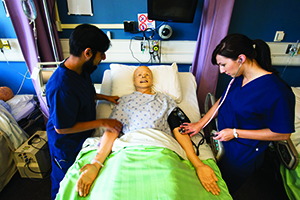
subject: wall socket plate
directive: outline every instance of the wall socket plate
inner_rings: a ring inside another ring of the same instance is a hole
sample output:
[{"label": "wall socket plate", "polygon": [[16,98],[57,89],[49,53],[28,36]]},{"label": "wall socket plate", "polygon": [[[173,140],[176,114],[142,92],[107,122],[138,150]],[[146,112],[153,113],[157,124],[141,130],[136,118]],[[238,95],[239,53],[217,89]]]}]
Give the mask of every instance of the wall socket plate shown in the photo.
[{"label": "wall socket plate", "polygon": [[279,42],[283,40],[285,34],[284,31],[276,31],[275,37],[274,38],[274,42]]}]

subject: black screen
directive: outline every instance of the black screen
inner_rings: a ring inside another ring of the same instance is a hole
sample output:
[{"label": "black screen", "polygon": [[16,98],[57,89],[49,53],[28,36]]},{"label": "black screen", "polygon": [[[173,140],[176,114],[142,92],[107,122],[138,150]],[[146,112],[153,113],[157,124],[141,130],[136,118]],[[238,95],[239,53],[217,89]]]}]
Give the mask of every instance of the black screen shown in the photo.
[{"label": "black screen", "polygon": [[193,22],[196,9],[198,0],[148,0],[148,18],[152,20],[166,21],[169,22],[182,22],[191,23]]}]

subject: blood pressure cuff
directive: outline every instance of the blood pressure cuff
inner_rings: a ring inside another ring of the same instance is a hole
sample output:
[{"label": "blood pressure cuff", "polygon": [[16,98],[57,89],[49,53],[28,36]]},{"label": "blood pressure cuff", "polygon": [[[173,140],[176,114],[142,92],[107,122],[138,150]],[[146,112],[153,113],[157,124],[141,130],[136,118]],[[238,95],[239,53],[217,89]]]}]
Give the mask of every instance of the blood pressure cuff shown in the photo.
[{"label": "blood pressure cuff", "polygon": [[190,123],[190,120],[189,119],[182,110],[178,107],[174,108],[173,110],[168,117],[168,119],[167,120],[171,130],[173,132],[174,129],[178,127],[184,123]]}]

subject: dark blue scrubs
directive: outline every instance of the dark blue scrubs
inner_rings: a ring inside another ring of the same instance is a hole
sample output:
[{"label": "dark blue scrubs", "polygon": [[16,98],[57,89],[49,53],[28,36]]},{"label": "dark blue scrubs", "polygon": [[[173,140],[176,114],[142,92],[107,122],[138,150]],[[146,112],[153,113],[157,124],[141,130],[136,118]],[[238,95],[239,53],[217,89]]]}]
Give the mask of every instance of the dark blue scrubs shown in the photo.
[{"label": "dark blue scrubs", "polygon": [[[237,77],[232,85],[226,98],[218,113],[218,125],[219,131],[228,128],[233,129],[258,130],[268,128],[272,131],[278,133],[294,133],[294,129],[295,97],[290,87],[284,81],[274,74],[268,74],[260,77],[248,83],[242,87],[243,76]],[[261,166],[264,156],[264,151],[272,140],[270,137],[270,141],[262,141],[238,138],[223,143],[225,150],[225,155],[222,159],[219,164],[223,177],[227,183],[230,190],[233,191],[237,190],[256,169]]]},{"label": "dark blue scrubs", "polygon": [[[78,122],[92,121],[96,119],[96,106],[94,98],[95,90],[91,80],[90,74],[84,72],[80,75],[61,64],[50,78],[46,86],[46,97],[49,108],[49,118],[47,126],[47,130],[48,140],[52,162],[52,171],[51,175],[52,187],[52,199],[54,199],[59,188],[59,184],[68,169],[73,163],[82,146],[85,139],[91,136],[93,130],[70,134],[59,134],[55,131],[54,126],[57,129],[64,129],[73,127]],[[62,169],[61,170],[58,166],[59,164]]]}]

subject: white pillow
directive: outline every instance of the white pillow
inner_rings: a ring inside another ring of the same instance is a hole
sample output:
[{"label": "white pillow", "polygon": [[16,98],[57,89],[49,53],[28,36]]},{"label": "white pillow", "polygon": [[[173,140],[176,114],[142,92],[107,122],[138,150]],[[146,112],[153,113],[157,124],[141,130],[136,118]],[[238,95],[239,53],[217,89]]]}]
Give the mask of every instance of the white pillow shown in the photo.
[{"label": "white pillow", "polygon": [[[173,98],[177,104],[182,101],[182,93],[178,75],[178,68],[176,62],[171,65],[167,65],[149,66],[153,74],[153,91],[157,92],[161,92],[167,94]],[[134,71],[138,66],[130,66],[118,64],[110,64],[111,71],[112,87],[112,91],[111,96],[121,96],[125,95],[130,94],[136,90],[133,81],[133,75]]]}]

